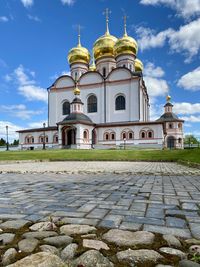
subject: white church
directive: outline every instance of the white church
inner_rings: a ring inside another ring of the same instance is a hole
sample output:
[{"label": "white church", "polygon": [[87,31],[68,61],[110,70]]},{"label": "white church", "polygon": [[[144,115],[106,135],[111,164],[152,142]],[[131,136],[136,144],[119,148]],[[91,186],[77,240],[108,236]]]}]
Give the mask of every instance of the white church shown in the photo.
[{"label": "white church", "polygon": [[150,121],[149,110],[149,101],[148,90],[144,82],[142,73],[143,69],[143,63],[137,58],[138,46],[135,39],[127,35],[125,18],[123,37],[119,39],[109,33],[109,27],[108,12],[107,10],[106,21],[106,30],[105,34],[96,40],[93,47],[93,61],[90,65],[90,54],[88,50],[81,45],[80,36],[80,31],[79,33],[77,46],[71,49],[68,54],[71,75],[64,75],[59,77],[48,89],[48,125],[44,125],[40,128],[23,130],[19,131],[19,141],[21,149],[61,148],[62,149],[99,149],[140,147],[153,148],[172,148],[183,149],[183,125],[184,121],[178,118],[173,112],[173,106],[168,95],[163,115],[155,121]]}]

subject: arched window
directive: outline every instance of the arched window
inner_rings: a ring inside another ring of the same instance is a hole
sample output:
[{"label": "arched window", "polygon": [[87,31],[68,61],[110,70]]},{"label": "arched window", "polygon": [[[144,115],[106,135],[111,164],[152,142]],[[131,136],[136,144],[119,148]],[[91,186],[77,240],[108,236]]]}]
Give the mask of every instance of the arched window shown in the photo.
[{"label": "arched window", "polygon": [[88,113],[92,113],[97,112],[97,97],[94,95],[92,95],[88,97],[87,102],[87,111]]},{"label": "arched window", "polygon": [[126,108],[125,97],[121,95],[117,96],[117,97],[115,101],[115,110],[125,110]]},{"label": "arched window", "polygon": [[182,129],[182,124],[180,123],[178,123],[178,128],[181,129]]},{"label": "arched window", "polygon": [[180,137],[178,140],[179,145],[180,144],[182,143],[182,139]]},{"label": "arched window", "polygon": [[58,143],[58,135],[56,133],[53,137],[53,143]]},{"label": "arched window", "polygon": [[63,115],[67,115],[70,114],[70,105],[69,101],[65,101],[63,104]]},{"label": "arched window", "polygon": [[132,72],[132,65],[130,63],[129,67]]},{"label": "arched window", "polygon": [[126,132],[122,132],[121,137],[122,140],[127,139],[127,137]]},{"label": "arched window", "polygon": [[48,143],[48,136],[45,137],[45,142]]},{"label": "arched window", "polygon": [[124,63],[123,67],[125,68],[126,66]]},{"label": "arched window", "polygon": [[131,130],[128,134],[128,139],[134,139],[134,134]]},{"label": "arched window", "polygon": [[169,129],[173,129],[173,123],[169,123]]},{"label": "arched window", "polygon": [[104,140],[108,141],[109,139],[109,134],[110,133],[106,132],[104,134]]},{"label": "arched window", "polygon": [[86,140],[88,140],[89,139],[89,135],[88,130],[84,130],[83,134],[83,138]]},{"label": "arched window", "polygon": [[26,136],[25,139],[25,143],[29,144],[34,143],[34,137],[29,135],[30,136]]},{"label": "arched window", "polygon": [[153,131],[148,131],[148,138],[151,138],[149,139],[153,138]]},{"label": "arched window", "polygon": [[78,74],[79,73],[75,72],[75,81],[79,80],[78,79]]},{"label": "arched window", "polygon": [[113,132],[111,133],[110,134],[110,138],[111,140],[115,140],[115,133]]},{"label": "arched window", "polygon": [[145,139],[146,137],[146,132],[145,131],[141,131],[140,135],[141,137],[141,139]]},{"label": "arched window", "polygon": [[104,66],[103,71],[103,77],[106,77],[106,68]]}]

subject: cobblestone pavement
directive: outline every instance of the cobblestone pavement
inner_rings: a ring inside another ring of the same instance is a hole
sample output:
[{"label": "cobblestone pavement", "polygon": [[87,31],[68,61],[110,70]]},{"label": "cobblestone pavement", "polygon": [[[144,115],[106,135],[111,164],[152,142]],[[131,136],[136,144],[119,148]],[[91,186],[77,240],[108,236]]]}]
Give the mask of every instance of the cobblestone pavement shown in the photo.
[{"label": "cobblestone pavement", "polygon": [[[137,171],[132,173],[113,174],[115,173],[80,174],[32,173],[21,174],[5,173],[0,174],[0,220],[13,219],[27,219],[33,221],[41,220],[50,216],[62,218],[63,223],[71,223],[86,224],[109,228],[115,228],[133,230],[145,230],[165,234],[165,233],[187,238],[191,237],[200,238],[200,178],[199,171],[174,164],[142,163],[143,165],[135,163]],[[126,170],[127,166],[125,163],[117,163],[120,165]],[[93,164],[93,172],[97,169]]]},{"label": "cobblestone pavement", "polygon": [[155,162],[118,162],[98,161],[82,162],[74,161],[52,162],[36,162],[30,161],[24,162],[19,162],[8,163],[0,162],[0,172],[21,173],[43,173],[47,172],[60,173],[64,172],[69,174],[74,173],[132,173],[155,174],[175,174],[173,175],[182,174],[195,174],[200,175],[200,169],[190,168],[186,166],[175,164],[177,163]]}]

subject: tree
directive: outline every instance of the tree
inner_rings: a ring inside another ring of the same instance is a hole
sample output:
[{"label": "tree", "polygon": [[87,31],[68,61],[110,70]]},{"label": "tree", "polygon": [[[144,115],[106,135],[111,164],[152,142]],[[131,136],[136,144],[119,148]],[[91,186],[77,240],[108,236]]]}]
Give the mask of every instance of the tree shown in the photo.
[{"label": "tree", "polygon": [[15,146],[19,145],[19,140],[14,140],[12,145],[17,145]]},{"label": "tree", "polygon": [[0,140],[0,146],[5,146],[6,145],[6,141],[2,138]]},{"label": "tree", "polygon": [[193,135],[186,135],[184,139],[184,144],[198,144],[198,139]]}]

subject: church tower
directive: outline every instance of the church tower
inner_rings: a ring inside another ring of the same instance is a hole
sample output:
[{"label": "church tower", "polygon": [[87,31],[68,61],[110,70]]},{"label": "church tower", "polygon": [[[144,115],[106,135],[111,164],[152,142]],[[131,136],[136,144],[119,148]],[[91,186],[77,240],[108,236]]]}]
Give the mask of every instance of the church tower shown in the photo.
[{"label": "church tower", "polygon": [[68,61],[70,65],[71,76],[72,76],[75,81],[77,81],[83,73],[87,72],[89,68],[90,56],[90,54],[88,50],[84,47],[82,47],[80,37],[80,27],[79,25],[78,41],[78,45],[70,50],[68,56]]},{"label": "church tower", "polygon": [[93,49],[96,66],[96,70],[100,72],[103,76],[105,78],[112,70],[112,69],[116,68],[116,63],[114,55],[114,46],[117,41],[116,37],[110,34],[109,29],[109,11],[110,10],[106,9],[106,31],[104,35],[97,39],[95,43],[94,44]]}]

